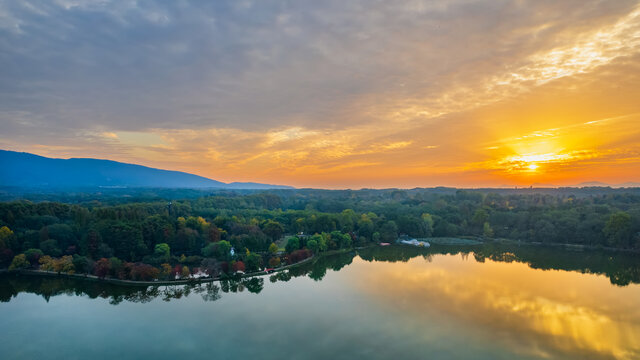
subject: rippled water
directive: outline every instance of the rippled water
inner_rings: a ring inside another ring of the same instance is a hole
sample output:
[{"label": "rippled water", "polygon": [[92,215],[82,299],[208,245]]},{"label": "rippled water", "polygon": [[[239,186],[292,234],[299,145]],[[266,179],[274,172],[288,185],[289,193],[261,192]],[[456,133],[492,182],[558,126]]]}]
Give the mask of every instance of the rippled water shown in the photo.
[{"label": "rippled water", "polygon": [[290,272],[269,277],[239,280],[198,286],[126,287],[64,279],[8,275],[0,277],[0,358],[192,358],[323,359],[327,358],[418,359],[530,359],[547,358],[570,359],[600,358],[639,359],[640,354],[640,261],[637,255],[595,252],[575,252],[558,249],[486,245],[473,247],[437,247],[427,250],[404,247],[381,247],[325,257]]}]

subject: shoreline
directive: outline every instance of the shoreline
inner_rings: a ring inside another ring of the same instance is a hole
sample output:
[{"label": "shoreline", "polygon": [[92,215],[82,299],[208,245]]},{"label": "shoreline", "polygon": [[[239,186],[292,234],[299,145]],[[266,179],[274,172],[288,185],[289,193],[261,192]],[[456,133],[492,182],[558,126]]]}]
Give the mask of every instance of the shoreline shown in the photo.
[{"label": "shoreline", "polygon": [[[76,274],[60,273],[51,271],[30,269],[22,269],[10,271],[6,269],[1,269],[0,273],[24,275],[31,276],[58,277],[103,283],[107,283],[128,286],[153,286],[182,285],[208,283],[234,278],[234,276],[224,276],[171,280],[143,281],[108,278],[100,278],[94,275],[86,274]],[[240,278],[249,278],[266,276],[280,272],[306,263],[318,257],[315,255],[296,263],[291,264],[275,269],[270,274],[263,271],[245,274],[238,277]]]},{"label": "shoreline", "polygon": [[489,239],[484,241],[484,243],[492,242],[496,243],[514,245],[524,245],[557,248],[559,247],[569,251],[601,251],[636,254],[640,254],[640,249],[631,249],[610,247],[593,245],[579,244],[557,243],[531,242],[502,238],[498,238],[494,239]]}]

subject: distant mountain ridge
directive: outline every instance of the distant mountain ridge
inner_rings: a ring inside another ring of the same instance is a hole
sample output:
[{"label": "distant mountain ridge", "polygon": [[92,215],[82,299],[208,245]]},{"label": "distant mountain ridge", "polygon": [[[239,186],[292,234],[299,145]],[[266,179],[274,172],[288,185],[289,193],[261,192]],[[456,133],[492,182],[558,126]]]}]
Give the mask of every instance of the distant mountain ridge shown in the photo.
[{"label": "distant mountain ridge", "polygon": [[[530,184],[531,188],[583,188],[598,187],[623,188],[635,188],[640,187],[640,182],[629,182],[614,184],[607,183],[599,181],[590,181],[577,184],[562,185],[543,183],[536,183]],[[513,185],[501,185],[500,188],[507,188],[514,187]],[[519,187],[527,187],[525,186],[516,186]]]},{"label": "distant mountain ridge", "polygon": [[576,186],[583,187],[604,187],[621,188],[636,187],[640,187],[640,182],[628,182],[616,184],[609,184],[597,181],[593,181],[595,182],[584,182]]},{"label": "distant mountain ridge", "polygon": [[59,188],[82,187],[148,187],[171,188],[215,188],[238,189],[282,189],[293,188],[288,186],[265,184],[249,182],[240,182],[226,183],[196,175],[179,171],[165,170],[108,160],[88,158],[75,158],[65,159],[49,158],[29,153],[0,150],[0,186],[31,187],[55,187]]},{"label": "distant mountain ridge", "polygon": [[589,181],[573,185],[566,185],[558,186],[560,185],[542,184],[538,183],[531,185],[534,187],[551,187],[555,188],[560,187],[575,187],[579,188],[588,187],[600,187],[623,188],[631,188],[640,187],[640,182],[629,182],[614,184],[607,183],[599,181]]}]

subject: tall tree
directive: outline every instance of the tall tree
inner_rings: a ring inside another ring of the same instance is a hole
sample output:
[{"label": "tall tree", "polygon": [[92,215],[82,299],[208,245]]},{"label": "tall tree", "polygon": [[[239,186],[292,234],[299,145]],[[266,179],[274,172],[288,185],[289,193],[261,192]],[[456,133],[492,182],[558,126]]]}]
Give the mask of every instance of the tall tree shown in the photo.
[{"label": "tall tree", "polygon": [[605,236],[607,237],[608,245],[620,247],[627,247],[630,245],[632,232],[631,231],[632,220],[630,215],[625,212],[617,212],[612,214],[606,224],[604,230]]}]

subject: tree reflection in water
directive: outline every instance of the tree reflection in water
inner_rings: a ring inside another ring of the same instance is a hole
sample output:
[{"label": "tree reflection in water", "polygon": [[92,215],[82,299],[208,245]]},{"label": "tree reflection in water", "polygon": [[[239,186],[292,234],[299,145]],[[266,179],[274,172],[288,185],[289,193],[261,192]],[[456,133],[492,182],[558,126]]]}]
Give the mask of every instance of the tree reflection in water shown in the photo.
[{"label": "tree reflection in water", "polygon": [[612,284],[620,286],[625,286],[631,283],[640,283],[640,258],[637,254],[631,253],[587,250],[583,251],[569,250],[557,247],[547,247],[527,245],[518,246],[495,243],[489,243],[478,246],[445,246],[435,245],[426,249],[418,247],[402,246],[372,247],[330,256],[320,257],[314,262],[304,264],[287,272],[275,274],[269,278],[271,282],[288,281],[293,277],[307,276],[316,281],[321,281],[329,270],[337,271],[352,263],[354,257],[358,256],[365,261],[390,262],[408,262],[411,258],[422,257],[426,262],[431,262],[432,257],[438,255],[461,255],[464,259],[471,255],[478,262],[483,262],[487,259],[499,262],[517,262],[524,263],[533,269],[574,271],[607,276]]},{"label": "tree reflection in water", "polygon": [[218,284],[214,282],[183,285],[139,286],[123,286],[100,282],[93,282],[76,279],[43,277],[31,275],[23,275],[5,274],[0,277],[0,302],[8,302],[22,293],[31,293],[40,295],[48,302],[51,297],[61,295],[86,296],[93,299],[98,298],[108,299],[110,304],[117,305],[123,302],[146,303],[158,298],[164,301],[170,301],[188,297],[194,294],[200,295],[204,301],[212,302],[221,298],[221,292],[240,292],[246,289],[251,292],[258,293],[262,290],[265,280],[261,278],[239,279],[230,279],[222,281]]}]

